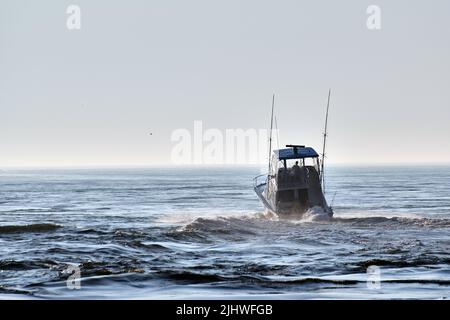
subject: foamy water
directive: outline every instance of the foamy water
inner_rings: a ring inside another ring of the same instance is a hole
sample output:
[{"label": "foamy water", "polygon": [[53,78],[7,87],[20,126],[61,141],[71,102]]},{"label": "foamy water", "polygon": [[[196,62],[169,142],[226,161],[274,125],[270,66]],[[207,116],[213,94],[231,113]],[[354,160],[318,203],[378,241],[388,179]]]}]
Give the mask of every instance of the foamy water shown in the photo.
[{"label": "foamy water", "polygon": [[[328,169],[327,196],[336,214],[332,219],[315,207],[300,220],[289,220],[265,214],[252,189],[252,178],[259,173],[257,168],[225,169],[136,169],[106,170],[5,170],[0,172],[0,297],[7,298],[223,298],[311,299],[420,298],[444,299],[450,296],[450,167],[336,168]],[[81,274],[81,289],[68,290],[66,281],[70,273],[67,269],[71,265],[79,266]],[[378,270],[379,274],[372,274],[370,270]]]}]

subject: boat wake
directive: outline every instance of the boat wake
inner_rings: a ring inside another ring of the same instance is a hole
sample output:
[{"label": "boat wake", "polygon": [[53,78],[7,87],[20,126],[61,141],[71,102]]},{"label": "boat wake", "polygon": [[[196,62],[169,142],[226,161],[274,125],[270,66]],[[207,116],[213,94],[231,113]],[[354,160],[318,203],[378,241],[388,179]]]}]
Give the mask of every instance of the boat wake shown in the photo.
[{"label": "boat wake", "polygon": [[293,221],[297,220],[299,222],[307,222],[328,221],[332,221],[333,217],[328,213],[321,207],[317,206],[316,206],[309,209],[302,215],[298,218]]},{"label": "boat wake", "polygon": [[330,217],[321,207],[313,207],[301,216],[279,217],[272,213],[262,212],[242,214],[219,214],[211,216],[204,216],[196,217],[191,215],[189,219],[185,216],[182,222],[177,227],[176,232],[178,235],[182,234],[199,239],[214,241],[218,238],[224,238],[228,240],[237,240],[264,234],[294,235],[298,233],[298,229],[302,224],[307,228],[334,227],[342,226],[343,230],[349,228],[394,228],[413,227],[421,229],[434,228],[450,228],[450,219],[417,217],[417,215],[411,216],[384,216],[380,215],[366,216],[353,216],[347,217],[343,214],[340,214],[336,217]]}]

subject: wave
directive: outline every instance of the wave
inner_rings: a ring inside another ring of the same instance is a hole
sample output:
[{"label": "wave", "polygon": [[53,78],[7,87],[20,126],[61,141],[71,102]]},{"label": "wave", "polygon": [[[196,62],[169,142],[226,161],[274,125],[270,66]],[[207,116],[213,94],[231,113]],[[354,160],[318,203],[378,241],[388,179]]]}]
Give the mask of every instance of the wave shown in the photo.
[{"label": "wave", "polygon": [[0,234],[19,233],[29,233],[48,232],[53,231],[57,229],[62,227],[62,226],[54,224],[48,223],[43,223],[39,224],[19,225],[8,225],[0,226]]},{"label": "wave", "polygon": [[178,240],[190,241],[213,242],[220,238],[224,240],[235,240],[243,239],[254,236],[261,232],[263,229],[259,223],[261,221],[255,216],[225,217],[217,216],[219,217],[207,218],[197,218],[191,222],[180,227],[174,232],[167,233],[172,238]]},{"label": "wave", "polygon": [[83,277],[97,276],[112,275],[116,275],[132,273],[144,273],[144,271],[139,265],[124,261],[113,264],[109,262],[105,261],[85,261],[78,265],[82,271]]},{"label": "wave", "polygon": [[52,268],[58,265],[58,263],[52,260],[32,260],[28,261],[20,260],[0,260],[0,270],[10,270],[19,271],[23,270],[42,269],[47,269]]},{"label": "wave", "polygon": [[372,259],[358,262],[352,269],[355,271],[359,271],[364,272],[369,266],[373,266],[395,268],[406,268],[423,266],[436,265],[443,264],[441,265],[446,265],[450,264],[450,257],[440,257],[432,256],[430,257],[424,257],[412,259],[408,259],[404,258],[400,259],[394,259],[390,260],[386,259]]},{"label": "wave", "polygon": [[[31,291],[20,289],[8,287],[6,286],[0,285],[0,294],[13,295],[33,295],[33,293]],[[16,299],[16,296],[14,296],[13,299]]]},{"label": "wave", "polygon": [[[185,284],[216,284],[220,283],[221,287],[231,286],[234,290],[240,286],[253,286],[261,289],[269,287],[273,288],[280,287],[287,289],[287,286],[298,286],[319,285],[351,286],[367,283],[367,279],[360,279],[356,278],[350,279],[343,279],[316,277],[308,277],[276,278],[248,275],[222,275],[207,273],[197,273],[189,271],[183,271],[163,271],[157,272],[158,278]],[[415,283],[426,284],[449,285],[450,280],[442,279],[406,279],[399,278],[395,279],[381,279],[382,283],[402,284]]]},{"label": "wave", "polygon": [[395,226],[425,227],[429,227],[444,228],[450,227],[450,219],[440,218],[423,218],[401,217],[370,216],[370,217],[357,217],[347,218],[341,217],[337,218],[333,218],[333,222],[350,224],[355,226],[359,226],[366,227],[378,225]]},{"label": "wave", "polygon": [[227,278],[219,275],[213,274],[199,273],[195,273],[188,271],[159,271],[157,273],[160,278],[176,281],[192,283],[205,283],[225,281],[227,280]]},{"label": "wave", "polygon": [[[415,215],[410,217],[406,216],[392,217],[370,215],[366,217],[362,215],[357,217],[353,216],[347,218],[343,213],[338,217],[331,217],[320,208],[312,208],[302,215],[298,217],[289,216],[285,218],[271,214],[262,213],[244,214],[237,215],[235,214],[229,215],[227,214],[197,217],[187,215],[180,219],[174,219],[170,222],[177,224],[177,222],[182,225],[177,231],[184,232],[209,232],[217,234],[230,234],[234,232],[241,234],[256,234],[262,229],[273,229],[280,225],[284,227],[307,223],[345,224],[350,226],[359,227],[365,227],[378,226],[382,227],[397,226],[420,227],[425,228],[450,228],[450,219],[442,218],[431,218],[419,217]],[[266,225],[271,222],[273,225]]]},{"label": "wave", "polygon": [[383,229],[387,228],[402,229],[421,229],[425,230],[434,229],[440,229],[447,230],[450,226],[450,219],[440,218],[394,217],[377,216],[359,217],[346,217],[342,214],[338,217],[330,217],[322,210],[314,209],[297,218],[281,218],[277,216],[263,213],[229,214],[216,214],[198,217],[191,215],[176,216],[173,220],[167,219],[165,221],[174,226],[162,234],[170,241],[189,241],[207,243],[212,243],[218,240],[233,241],[246,240],[269,233],[274,235],[281,234],[288,238],[296,239],[298,232],[298,227],[302,229],[303,234],[309,234],[319,226],[333,225],[345,228],[354,228]]},{"label": "wave", "polygon": [[288,219],[294,222],[316,222],[323,221],[327,222],[332,220],[333,218],[321,207],[316,206],[309,209],[303,214],[297,218],[292,218]]}]

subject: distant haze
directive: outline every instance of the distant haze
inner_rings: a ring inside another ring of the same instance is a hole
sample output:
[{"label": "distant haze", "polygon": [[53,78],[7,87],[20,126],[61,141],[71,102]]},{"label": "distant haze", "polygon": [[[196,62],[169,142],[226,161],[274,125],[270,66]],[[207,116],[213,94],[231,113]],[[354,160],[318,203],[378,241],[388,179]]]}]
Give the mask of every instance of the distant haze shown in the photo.
[{"label": "distant haze", "polygon": [[[275,106],[281,144],[307,144],[320,151],[328,89],[332,88],[329,124],[328,163],[370,164],[375,163],[450,163],[450,1],[377,1],[297,1],[180,0],[162,1],[47,1],[1,0],[0,5],[0,167],[19,166],[171,165],[172,132],[180,127],[193,131],[194,121],[202,121],[204,129],[268,129],[272,94],[276,94]],[[73,3],[81,8],[81,30],[68,30],[66,8]],[[373,4],[381,7],[381,30],[369,30],[366,25],[368,6]]]}]

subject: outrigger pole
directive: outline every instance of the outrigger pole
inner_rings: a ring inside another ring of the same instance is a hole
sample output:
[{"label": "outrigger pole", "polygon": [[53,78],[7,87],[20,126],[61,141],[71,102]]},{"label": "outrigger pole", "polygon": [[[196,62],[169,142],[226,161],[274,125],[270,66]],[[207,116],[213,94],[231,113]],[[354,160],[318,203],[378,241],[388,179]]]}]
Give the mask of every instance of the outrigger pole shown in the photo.
[{"label": "outrigger pole", "polygon": [[268,176],[270,175],[271,161],[272,140],[273,119],[274,109],[274,104],[275,94],[273,94],[272,101],[271,121],[271,122],[269,138],[269,155]]},{"label": "outrigger pole", "polygon": [[321,173],[321,181],[323,193],[325,194],[325,187],[324,168],[324,164],[326,145],[326,139],[328,134],[327,131],[328,115],[329,111],[330,99],[331,93],[331,89],[329,89],[328,99],[327,106],[325,124],[323,136],[323,147],[322,154]]}]

